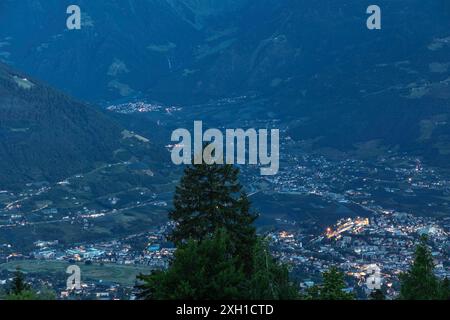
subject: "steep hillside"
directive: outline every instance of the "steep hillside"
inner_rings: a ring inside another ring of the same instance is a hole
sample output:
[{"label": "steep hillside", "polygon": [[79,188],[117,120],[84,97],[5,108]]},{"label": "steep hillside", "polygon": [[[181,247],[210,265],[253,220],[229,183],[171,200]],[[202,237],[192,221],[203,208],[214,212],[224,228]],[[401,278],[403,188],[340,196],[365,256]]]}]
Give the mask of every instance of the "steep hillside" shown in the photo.
[{"label": "steep hillside", "polygon": [[97,162],[107,162],[113,160],[113,153],[120,145],[121,133],[122,129],[105,115],[94,108],[81,103],[39,82],[20,73],[13,71],[4,65],[0,63],[0,190],[7,186],[29,181],[50,180],[60,179],[88,168],[92,168]]},{"label": "steep hillside", "polygon": [[[74,1],[48,0],[31,0],[17,1],[5,0],[0,2],[0,59],[14,65],[19,69],[29,71],[34,75],[67,92],[83,99],[93,101],[122,98],[132,96],[153,86],[161,77],[169,75],[172,71],[181,68],[191,60],[191,54],[195,46],[202,38],[196,21],[204,17],[206,7],[198,8],[202,13],[194,14],[189,7],[172,6],[169,2],[160,0],[140,0],[76,1],[82,11],[82,29],[70,31],[66,29],[66,10]],[[20,18],[21,24],[15,23]]]}]

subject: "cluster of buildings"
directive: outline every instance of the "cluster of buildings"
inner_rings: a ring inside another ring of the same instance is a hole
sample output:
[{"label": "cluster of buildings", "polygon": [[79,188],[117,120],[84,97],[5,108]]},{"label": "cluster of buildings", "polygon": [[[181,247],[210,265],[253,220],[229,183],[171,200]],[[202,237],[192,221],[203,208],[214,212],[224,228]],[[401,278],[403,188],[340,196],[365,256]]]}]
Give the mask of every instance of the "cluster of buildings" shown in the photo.
[{"label": "cluster of buildings", "polygon": [[149,266],[152,268],[166,268],[170,259],[173,256],[174,246],[166,241],[166,234],[172,223],[169,222],[156,230],[129,236],[123,239],[117,240],[106,241],[90,244],[85,244],[67,248],[60,246],[58,241],[39,241],[35,243],[36,249],[30,255],[31,258],[45,260],[56,260],[74,262],[107,263],[113,263],[123,265],[136,265]]},{"label": "cluster of buildings", "polygon": [[[67,262],[67,267],[71,264],[95,266],[111,266],[118,265],[134,267],[140,267],[148,271],[167,268],[175,250],[172,244],[167,242],[166,235],[173,227],[173,223],[169,222],[155,230],[143,233],[132,235],[122,239],[74,246],[67,248],[58,241],[38,241],[34,243],[35,250],[26,255],[9,253],[5,258],[4,262],[15,260],[40,261],[47,261],[54,262],[58,261]],[[104,300],[133,298],[135,293],[134,284],[126,286],[117,282],[102,279],[88,280],[83,280],[81,288],[76,290],[68,290],[65,285],[68,276],[63,269],[58,271],[59,277],[55,277],[54,273],[48,276],[42,274],[36,275],[32,274],[26,277],[36,287],[45,286],[57,292],[60,299],[99,299]],[[12,277],[12,273],[4,273],[5,283]],[[6,245],[4,249],[9,249]]]},{"label": "cluster of buildings", "polygon": [[137,102],[130,102],[122,104],[108,106],[107,110],[118,113],[126,114],[139,113],[159,112],[163,111],[170,114],[174,112],[179,111],[183,108],[179,107],[173,106],[164,106],[152,103],[143,102],[142,100]]},{"label": "cluster of buildings", "polygon": [[[277,225],[269,235],[275,253],[283,261],[291,265],[293,274],[305,288],[321,281],[321,274],[332,265],[337,265],[346,273],[350,291],[355,291],[359,297],[367,297],[365,282],[369,273],[368,268],[375,264],[380,267],[385,289],[389,297],[395,297],[398,293],[398,275],[409,268],[418,239],[423,233],[428,235],[436,267],[435,272],[440,278],[450,277],[450,218],[447,213],[450,202],[450,179],[445,172],[424,166],[419,159],[392,153],[371,161],[366,161],[342,157],[342,160],[331,160],[325,156],[306,154],[296,151],[296,143],[286,136],[280,154],[280,172],[277,176],[260,178],[253,174],[245,175],[252,192],[259,189],[266,193],[297,195],[305,199],[320,199],[324,201],[311,204],[324,214],[314,219],[308,211],[309,204],[299,206],[300,210],[287,214],[288,209],[284,208],[282,218],[276,218]],[[324,226],[325,221],[334,220],[331,226]],[[309,219],[302,218],[304,213]]]},{"label": "cluster of buildings", "polygon": [[293,275],[300,279],[303,287],[308,287],[320,281],[320,274],[327,270],[333,265],[337,266],[346,273],[350,286],[349,290],[357,292],[363,296],[369,293],[366,283],[369,274],[368,269],[375,265],[380,268],[383,288],[387,293],[388,297],[393,298],[398,294],[399,284],[398,275],[408,270],[411,264],[416,246],[421,235],[427,234],[435,266],[435,274],[441,278],[450,277],[450,218],[446,219],[443,225],[439,224],[436,219],[424,217],[417,217],[412,215],[383,210],[370,217],[361,217],[341,219],[336,224],[325,229],[321,234],[314,236],[305,232],[289,231],[273,232],[268,235],[276,256],[282,261],[289,264],[292,268]]}]

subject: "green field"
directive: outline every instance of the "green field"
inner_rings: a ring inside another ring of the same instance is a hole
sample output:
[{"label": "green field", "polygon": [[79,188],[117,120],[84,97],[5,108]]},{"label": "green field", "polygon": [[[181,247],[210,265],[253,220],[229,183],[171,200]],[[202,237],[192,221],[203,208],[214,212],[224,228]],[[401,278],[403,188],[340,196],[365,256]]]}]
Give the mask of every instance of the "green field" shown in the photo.
[{"label": "green field", "polygon": [[[126,286],[133,286],[135,283],[136,276],[141,273],[149,274],[150,270],[149,267],[139,266],[129,266],[113,264],[106,264],[102,266],[98,264],[87,265],[83,264],[78,264],[81,270],[81,276],[82,280],[111,282],[117,283]],[[70,264],[68,262],[58,261],[25,260],[24,260],[0,264],[0,271],[8,270],[9,271],[14,271],[19,267],[23,272],[35,275],[54,276],[63,279],[66,277],[65,271]]]}]

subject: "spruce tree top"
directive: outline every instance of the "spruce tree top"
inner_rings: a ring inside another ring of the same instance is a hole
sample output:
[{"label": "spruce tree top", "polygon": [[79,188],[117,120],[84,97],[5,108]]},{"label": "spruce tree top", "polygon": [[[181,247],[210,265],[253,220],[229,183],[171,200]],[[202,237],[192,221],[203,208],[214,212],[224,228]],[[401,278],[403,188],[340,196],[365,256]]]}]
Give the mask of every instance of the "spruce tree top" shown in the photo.
[{"label": "spruce tree top", "polygon": [[250,212],[250,203],[238,180],[239,170],[230,165],[214,165],[201,164],[188,166],[184,171],[184,175],[176,189],[174,200],[174,209],[169,214],[170,219],[177,223],[177,227],[169,238],[177,244],[190,239],[201,240],[222,228],[234,235],[242,237],[247,233],[254,235],[254,230],[251,225],[258,216]]}]

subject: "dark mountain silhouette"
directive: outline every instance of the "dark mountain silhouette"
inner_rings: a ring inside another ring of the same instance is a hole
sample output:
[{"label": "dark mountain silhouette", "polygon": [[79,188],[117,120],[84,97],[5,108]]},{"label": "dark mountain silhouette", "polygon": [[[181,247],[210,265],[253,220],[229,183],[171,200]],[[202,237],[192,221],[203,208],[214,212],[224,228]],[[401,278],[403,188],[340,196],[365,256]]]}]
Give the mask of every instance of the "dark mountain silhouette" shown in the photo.
[{"label": "dark mountain silhouette", "polygon": [[[289,133],[295,140],[308,140],[315,149],[334,149],[359,152],[363,149],[372,155],[388,148],[423,156],[440,165],[449,164],[450,144],[449,106],[450,90],[450,7],[447,0],[424,1],[420,0],[377,1],[382,10],[382,30],[371,31],[366,28],[366,9],[372,2],[356,0],[319,1],[299,0],[220,1],[180,0],[78,1],[84,14],[82,31],[68,31],[65,27],[65,10],[71,1],[45,0],[5,1],[0,4],[0,57],[68,92],[91,101],[127,98],[140,93],[159,101],[188,104],[226,97],[252,94],[267,100],[266,109],[289,123]],[[20,18],[22,24],[12,23]]]},{"label": "dark mountain silhouette", "polygon": [[122,128],[108,117],[95,108],[79,102],[63,94],[40,82],[0,64],[0,188],[25,182],[45,180],[51,181],[64,178],[85,169],[94,167],[96,163],[113,161],[113,151],[120,146]]}]

